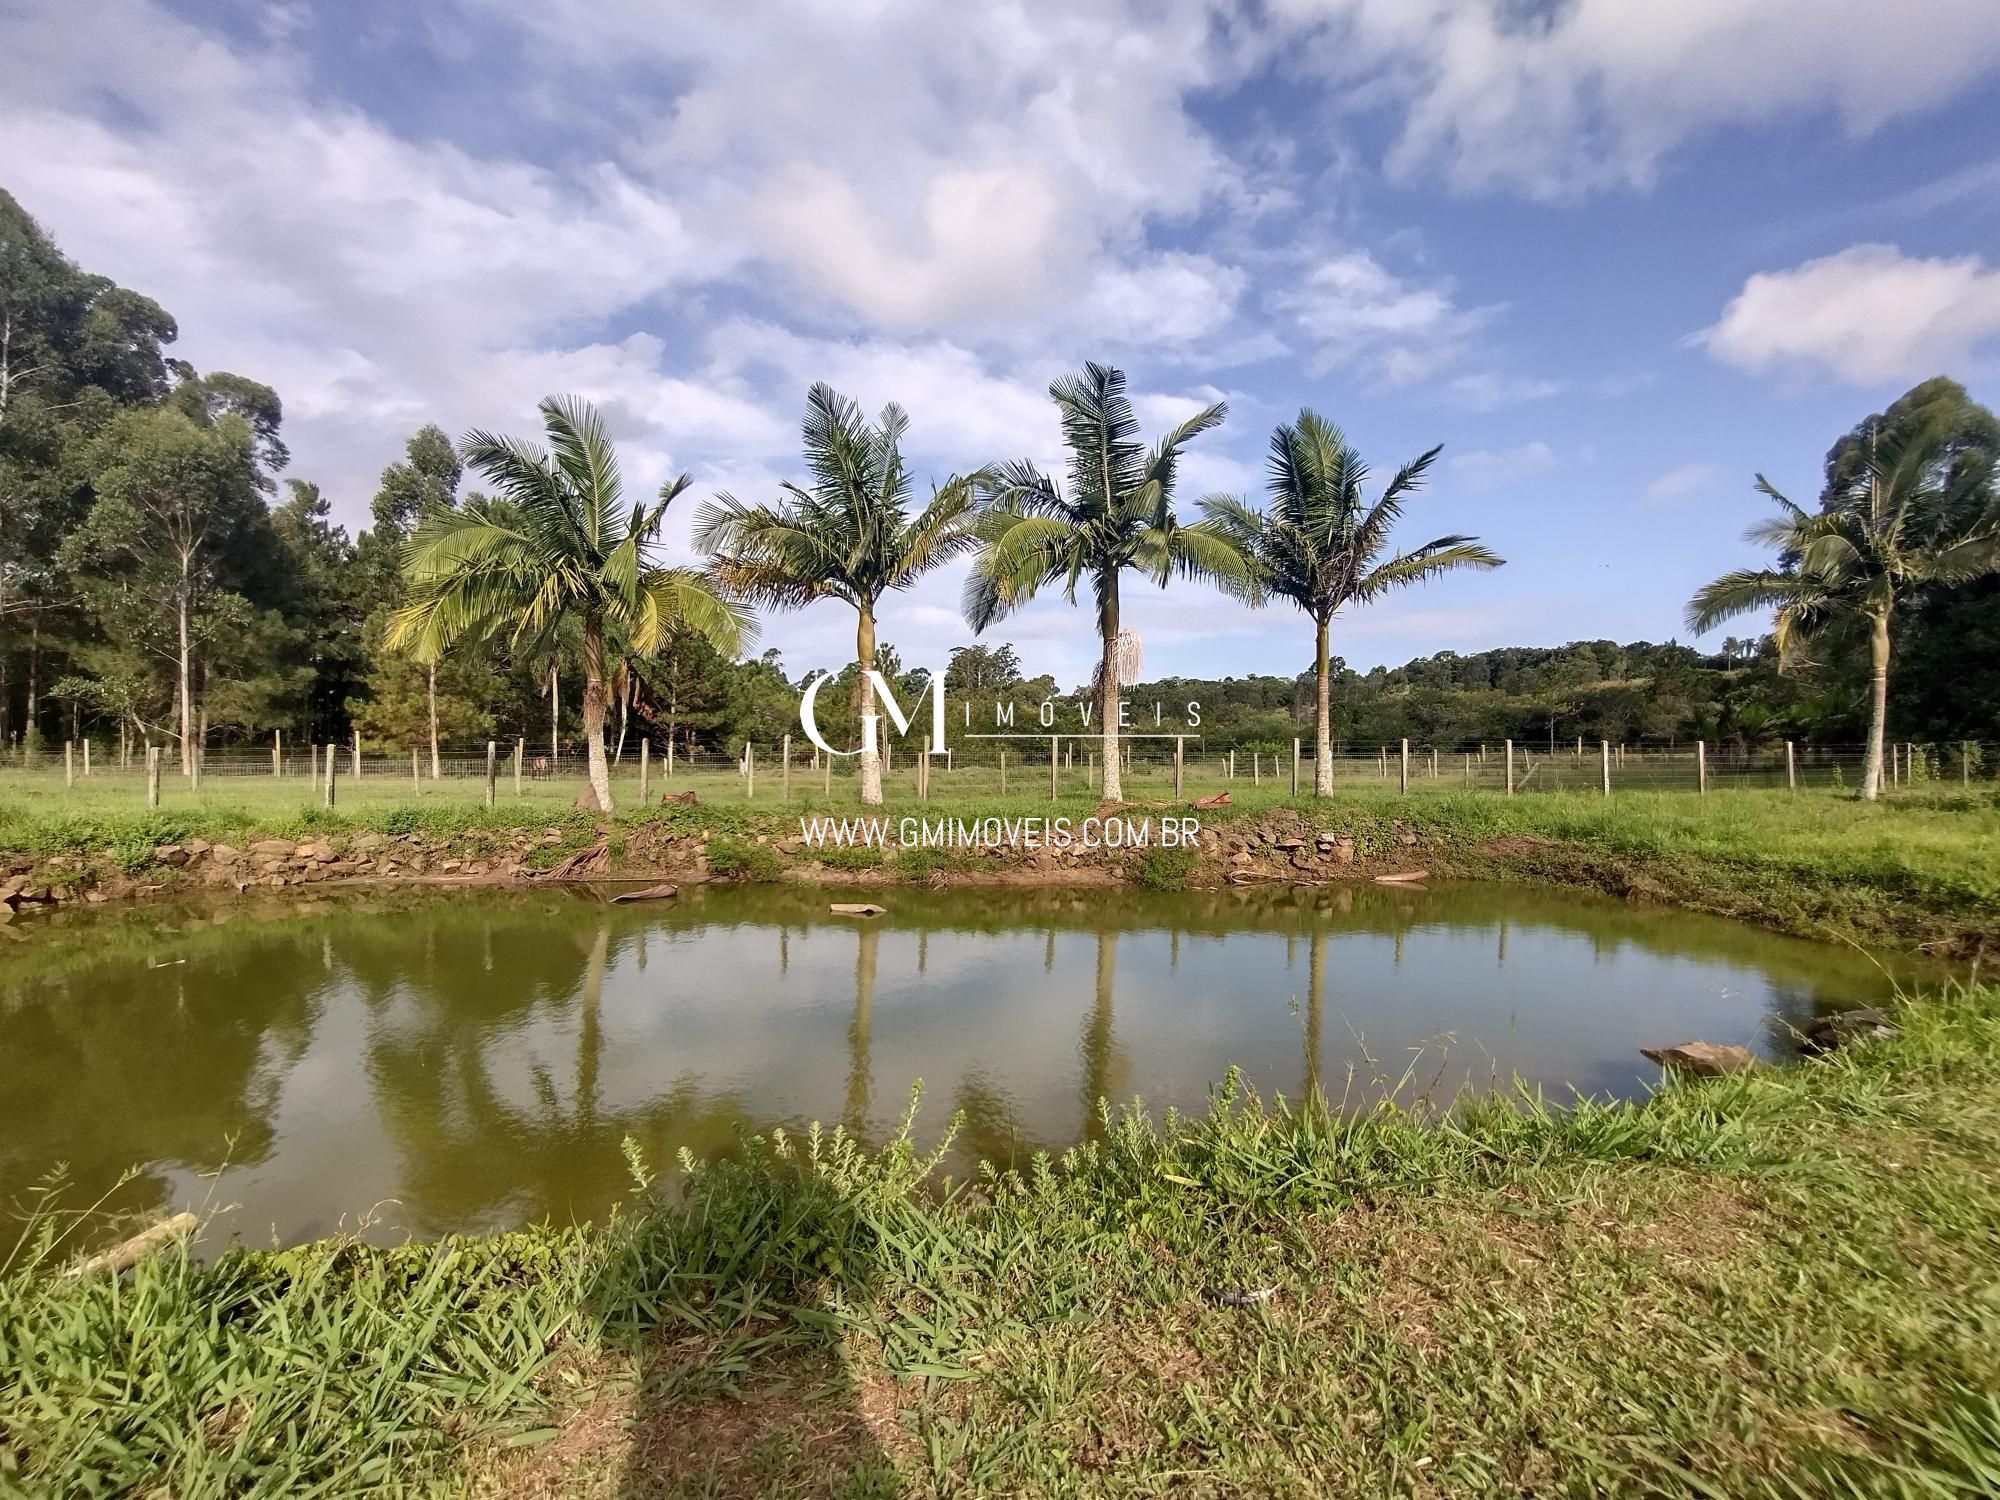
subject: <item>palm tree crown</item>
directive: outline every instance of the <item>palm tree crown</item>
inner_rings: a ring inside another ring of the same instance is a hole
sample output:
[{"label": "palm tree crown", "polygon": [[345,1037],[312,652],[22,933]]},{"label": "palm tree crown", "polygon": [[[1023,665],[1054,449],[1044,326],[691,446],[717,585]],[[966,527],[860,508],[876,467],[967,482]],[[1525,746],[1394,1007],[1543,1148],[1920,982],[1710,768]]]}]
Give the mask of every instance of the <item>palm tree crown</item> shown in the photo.
[{"label": "palm tree crown", "polygon": [[596,409],[577,397],[548,397],[539,404],[549,447],[474,430],[460,444],[464,459],[496,487],[495,503],[430,516],[412,533],[403,557],[411,601],[392,617],[390,644],[432,661],[460,638],[501,636],[530,652],[548,649],[564,621],[574,619],[580,627],[585,681],[584,726],[592,787],[602,811],[612,810],[602,738],[605,703],[604,638],[612,631],[640,655],[654,653],[670,625],[685,623],[730,655],[755,635],[752,620],[697,570],[661,565],[653,557],[668,507],[691,483],[685,474],[663,485],[655,502],[624,505],[616,451]]},{"label": "palm tree crown", "polygon": [[964,591],[964,615],[979,632],[1047,587],[1060,583],[1069,602],[1076,602],[1078,586],[1087,582],[1095,602],[1103,650],[1097,681],[1105,761],[1104,797],[1115,801],[1123,795],[1118,761],[1117,689],[1136,672],[1120,653],[1120,575],[1129,569],[1163,587],[1177,574],[1210,582],[1240,597],[1255,600],[1257,587],[1242,555],[1215,526],[1180,524],[1172,504],[1181,448],[1225,419],[1227,405],[1218,402],[1195,413],[1147,449],[1138,440],[1138,424],[1121,371],[1090,362],[1079,372],[1050,385],[1070,461],[1067,487],[1023,460],[997,467],[978,526],[980,551]]},{"label": "palm tree crown", "polygon": [[[857,650],[864,721],[872,715],[876,609],[883,595],[901,589],[970,547],[974,505],[983,473],[953,477],[933,490],[931,501],[912,516],[915,481],[901,450],[910,419],[895,403],[885,406],[877,423],[869,424],[856,403],[819,382],[810,388],[802,432],[809,484],[783,484],[784,497],[775,505],[749,505],[724,493],[702,508],[695,525],[694,544],[712,557],[717,578],[736,595],[776,608],[799,608],[821,599],[839,599],[857,611]],[[879,754],[866,736],[860,757],[863,801],[881,802]]]},{"label": "palm tree crown", "polygon": [[1795,662],[1808,642],[1844,618],[1867,621],[1871,637],[1871,712],[1861,797],[1873,800],[1881,785],[1891,618],[1896,607],[1913,589],[1961,584],[2000,570],[2000,519],[1990,471],[1983,463],[1955,462],[1942,428],[1879,437],[1818,514],[1807,513],[1758,474],[1755,487],[1778,505],[1779,515],[1751,527],[1745,537],[1778,550],[1779,568],[1731,571],[1702,588],[1687,605],[1686,623],[1699,633],[1740,615],[1764,609],[1775,610],[1774,636],[1782,661]]},{"label": "palm tree crown", "polygon": [[1372,506],[1362,496],[1368,468],[1335,423],[1306,408],[1293,425],[1280,425],[1272,435],[1268,465],[1269,506],[1261,513],[1231,495],[1210,496],[1201,503],[1205,515],[1250,561],[1262,590],[1295,602],[1316,624],[1317,730],[1315,787],[1320,796],[1331,792],[1331,757],[1328,638],[1330,623],[1340,610],[1459,568],[1497,568],[1504,561],[1471,535],[1447,534],[1382,560],[1407,499],[1416,492],[1441,449],[1434,447],[1398,470]]}]

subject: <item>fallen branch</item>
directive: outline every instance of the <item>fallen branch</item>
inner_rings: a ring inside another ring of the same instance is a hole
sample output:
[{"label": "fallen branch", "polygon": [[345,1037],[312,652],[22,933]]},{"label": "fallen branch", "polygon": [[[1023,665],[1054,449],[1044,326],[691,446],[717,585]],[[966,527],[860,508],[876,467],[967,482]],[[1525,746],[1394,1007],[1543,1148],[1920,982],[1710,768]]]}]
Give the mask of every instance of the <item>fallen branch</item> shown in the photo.
[{"label": "fallen branch", "polygon": [[89,1258],[70,1269],[68,1274],[78,1277],[94,1274],[101,1271],[121,1272],[145,1257],[198,1227],[196,1214],[184,1211],[153,1225],[113,1247]]}]

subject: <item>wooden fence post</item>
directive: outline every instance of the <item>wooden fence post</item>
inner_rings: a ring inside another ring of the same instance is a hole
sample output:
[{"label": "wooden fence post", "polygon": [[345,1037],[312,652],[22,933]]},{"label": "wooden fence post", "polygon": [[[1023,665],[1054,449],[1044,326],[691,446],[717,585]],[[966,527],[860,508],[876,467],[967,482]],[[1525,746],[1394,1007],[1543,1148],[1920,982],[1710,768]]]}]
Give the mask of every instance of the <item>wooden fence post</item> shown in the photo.
[{"label": "wooden fence post", "polygon": [[91,753],[91,742],[87,736],[82,742],[82,775],[87,778],[92,774]]},{"label": "wooden fence post", "polygon": [[1052,802],[1059,799],[1060,745],[1058,737],[1052,735],[1050,739],[1051,761],[1050,794]]},{"label": "wooden fence post", "polygon": [[282,730],[274,730],[273,734],[272,757],[272,774],[274,779],[281,776],[282,756]]},{"label": "wooden fence post", "polygon": [[1969,786],[1969,771],[1973,742],[1966,741],[1962,743],[1961,754],[1961,778],[1963,786]]},{"label": "wooden fence post", "polygon": [[356,728],[353,732],[353,770],[354,778],[358,781],[362,774],[362,755],[361,732]]},{"label": "wooden fence post", "polygon": [[525,754],[525,736],[517,736],[516,743],[513,754],[513,773],[514,791],[517,798],[522,795],[522,783]]},{"label": "wooden fence post", "polygon": [[1290,794],[1295,798],[1300,794],[1300,785],[1302,750],[1302,738],[1295,735],[1292,755],[1290,779]]},{"label": "wooden fence post", "polygon": [[418,748],[414,744],[411,748],[411,763],[413,790],[415,795],[422,796],[422,785],[420,753]]},{"label": "wooden fence post", "polygon": [[146,798],[148,808],[155,808],[159,807],[160,787],[160,767],[159,762],[160,750],[158,746],[147,745]]},{"label": "wooden fence post", "polygon": [[639,769],[639,800],[642,806],[649,802],[650,739],[642,736],[640,744]]},{"label": "wooden fence post", "polygon": [[1253,749],[1253,787],[1261,785],[1261,753]]},{"label": "wooden fence post", "polygon": [[1513,750],[1515,744],[1510,738],[1504,742],[1506,766],[1505,783],[1506,795],[1512,797],[1515,793],[1514,756]]},{"label": "wooden fence post", "polygon": [[1603,795],[1607,797],[1611,796],[1611,755],[1608,741],[1600,740],[1602,787]]},{"label": "wooden fence post", "polygon": [[333,808],[336,804],[336,788],[338,753],[338,745],[330,742],[325,748],[325,773],[323,795],[323,803],[326,808]]},{"label": "wooden fence post", "polygon": [[1399,759],[1399,791],[1406,795],[1409,791],[1409,743],[1407,737],[1400,740]]},{"label": "wooden fence post", "polygon": [[1177,736],[1175,740],[1174,783],[1174,796],[1177,801],[1183,797],[1184,775],[1184,751],[1185,737]]},{"label": "wooden fence post", "polygon": [[1004,796],[1006,792],[1006,751],[1003,746],[999,752],[999,769],[1000,793]]},{"label": "wooden fence post", "polygon": [[754,778],[755,774],[754,747],[753,743],[746,741],[745,756],[746,800],[754,800]]},{"label": "wooden fence post", "polygon": [[790,736],[788,732],[782,736],[781,747],[781,799],[788,802],[790,798]]},{"label": "wooden fence post", "polygon": [[1796,774],[1794,742],[1787,740],[1785,744],[1785,755],[1786,779],[1788,791],[1796,791]]},{"label": "wooden fence post", "polygon": [[484,792],[484,805],[488,808],[495,807],[497,787],[497,741],[487,741]]},{"label": "wooden fence post", "polygon": [[831,767],[833,757],[830,753],[822,756],[823,784],[823,794],[830,796],[831,786]]},{"label": "wooden fence post", "polygon": [[1231,780],[1235,780],[1235,763],[1236,753],[1233,747],[1228,753],[1228,764],[1227,779]]},{"label": "wooden fence post", "polygon": [[74,741],[65,740],[65,782],[66,788],[73,787],[75,778],[74,763]]},{"label": "wooden fence post", "polygon": [[1705,747],[1705,741],[1696,740],[1696,760],[1698,792],[1705,795],[1707,788],[1707,773]]}]

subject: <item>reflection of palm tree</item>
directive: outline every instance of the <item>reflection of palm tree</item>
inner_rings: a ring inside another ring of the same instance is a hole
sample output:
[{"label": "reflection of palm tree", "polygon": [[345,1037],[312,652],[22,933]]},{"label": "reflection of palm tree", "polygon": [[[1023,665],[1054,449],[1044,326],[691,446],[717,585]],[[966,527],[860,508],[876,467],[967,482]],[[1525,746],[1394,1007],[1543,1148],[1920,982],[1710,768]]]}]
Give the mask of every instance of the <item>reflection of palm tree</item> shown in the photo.
[{"label": "reflection of palm tree", "polygon": [[857,930],[858,942],[855,975],[855,1007],[849,1029],[850,1062],[844,1119],[850,1132],[859,1134],[867,1123],[870,1089],[870,1011],[876,974],[879,926],[864,922]]},{"label": "reflection of palm tree", "polygon": [[1320,1076],[1321,1037],[1327,934],[1323,929],[1316,929],[1312,934],[1309,951],[1308,1005],[1305,1028],[1305,1051],[1304,1097],[1309,1105],[1318,1100],[1321,1092]]},{"label": "reflection of palm tree", "polygon": [[1101,1139],[1104,1133],[1099,1115],[1099,1101],[1110,1097],[1114,1088],[1112,1074],[1116,1062],[1113,1002],[1117,933],[1099,932],[1097,940],[1096,972],[1093,1009],[1082,1040],[1084,1068],[1084,1116],[1083,1135],[1089,1139]]},{"label": "reflection of palm tree", "polygon": [[577,1083],[575,1116],[585,1130],[594,1125],[597,1111],[602,1050],[601,1001],[608,956],[610,923],[608,917],[599,921],[594,935],[582,982],[582,1005],[579,1029]]},{"label": "reflection of palm tree", "polygon": [[1508,928],[1507,920],[1503,915],[1498,922],[1498,965],[1504,968],[1507,956]]}]

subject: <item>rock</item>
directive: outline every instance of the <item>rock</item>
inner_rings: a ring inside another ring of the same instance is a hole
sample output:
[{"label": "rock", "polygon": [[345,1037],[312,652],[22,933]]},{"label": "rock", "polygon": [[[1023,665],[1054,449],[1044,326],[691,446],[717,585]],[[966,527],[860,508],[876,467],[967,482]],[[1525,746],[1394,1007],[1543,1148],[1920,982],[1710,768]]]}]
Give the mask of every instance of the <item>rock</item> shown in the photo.
[{"label": "rock", "polygon": [[1390,885],[1406,884],[1421,881],[1429,877],[1426,870],[1419,869],[1410,871],[1381,875],[1374,877],[1376,883]]},{"label": "rock", "polygon": [[1415,846],[1418,842],[1417,834],[1410,832],[1404,832],[1399,835],[1399,843],[1405,847]]},{"label": "rock", "polygon": [[185,847],[190,856],[196,857],[211,853],[213,848],[208,841],[198,838],[187,840]]},{"label": "rock", "polygon": [[232,846],[224,844],[217,844],[210,847],[208,853],[211,863],[224,865],[238,863],[243,857],[242,852]]},{"label": "rock", "polygon": [[1240,867],[1252,863],[1252,856],[1246,851],[1240,849],[1230,855],[1231,863]]},{"label": "rock", "polygon": [[1306,849],[1306,844],[1302,839],[1291,837],[1274,839],[1273,845],[1278,851],[1288,852]]},{"label": "rock", "polygon": [[99,890],[92,889],[85,892],[85,901],[90,904],[103,904],[108,900],[107,896]]},{"label": "rock", "polygon": [[1332,851],[1335,862],[1343,864],[1351,864],[1355,857],[1355,845],[1353,840],[1344,838],[1336,841]]},{"label": "rock", "polygon": [[291,840],[267,839],[254,842],[249,846],[249,853],[267,859],[278,857],[289,857],[294,854],[296,846]]},{"label": "rock", "polygon": [[318,847],[310,842],[296,844],[292,850],[293,857],[302,860],[309,860],[314,858]]},{"label": "rock", "polygon": [[381,847],[385,840],[380,834],[370,831],[356,835],[350,842],[351,851],[358,853],[370,851]]},{"label": "rock", "polygon": [[1661,1049],[1642,1048],[1641,1052],[1646,1058],[1674,1071],[1698,1077],[1716,1077],[1749,1070],[1757,1065],[1753,1054],[1741,1046],[1695,1041]]},{"label": "rock", "polygon": [[0,881],[0,901],[10,901],[17,897],[27,887],[28,881],[25,875],[17,874],[7,877],[4,881]]},{"label": "rock", "polygon": [[175,868],[185,866],[189,860],[189,852],[184,846],[173,844],[154,847],[152,855],[155,862]]},{"label": "rock", "polygon": [[1826,1053],[1856,1042],[1883,1039],[1898,1035],[1899,1029],[1887,1014],[1876,1008],[1868,1007],[1847,1010],[1814,1019],[1803,1028],[1800,1036],[1802,1049],[1814,1053]]},{"label": "rock", "polygon": [[462,869],[462,861],[455,859],[446,859],[439,868],[445,873],[455,873]]}]

